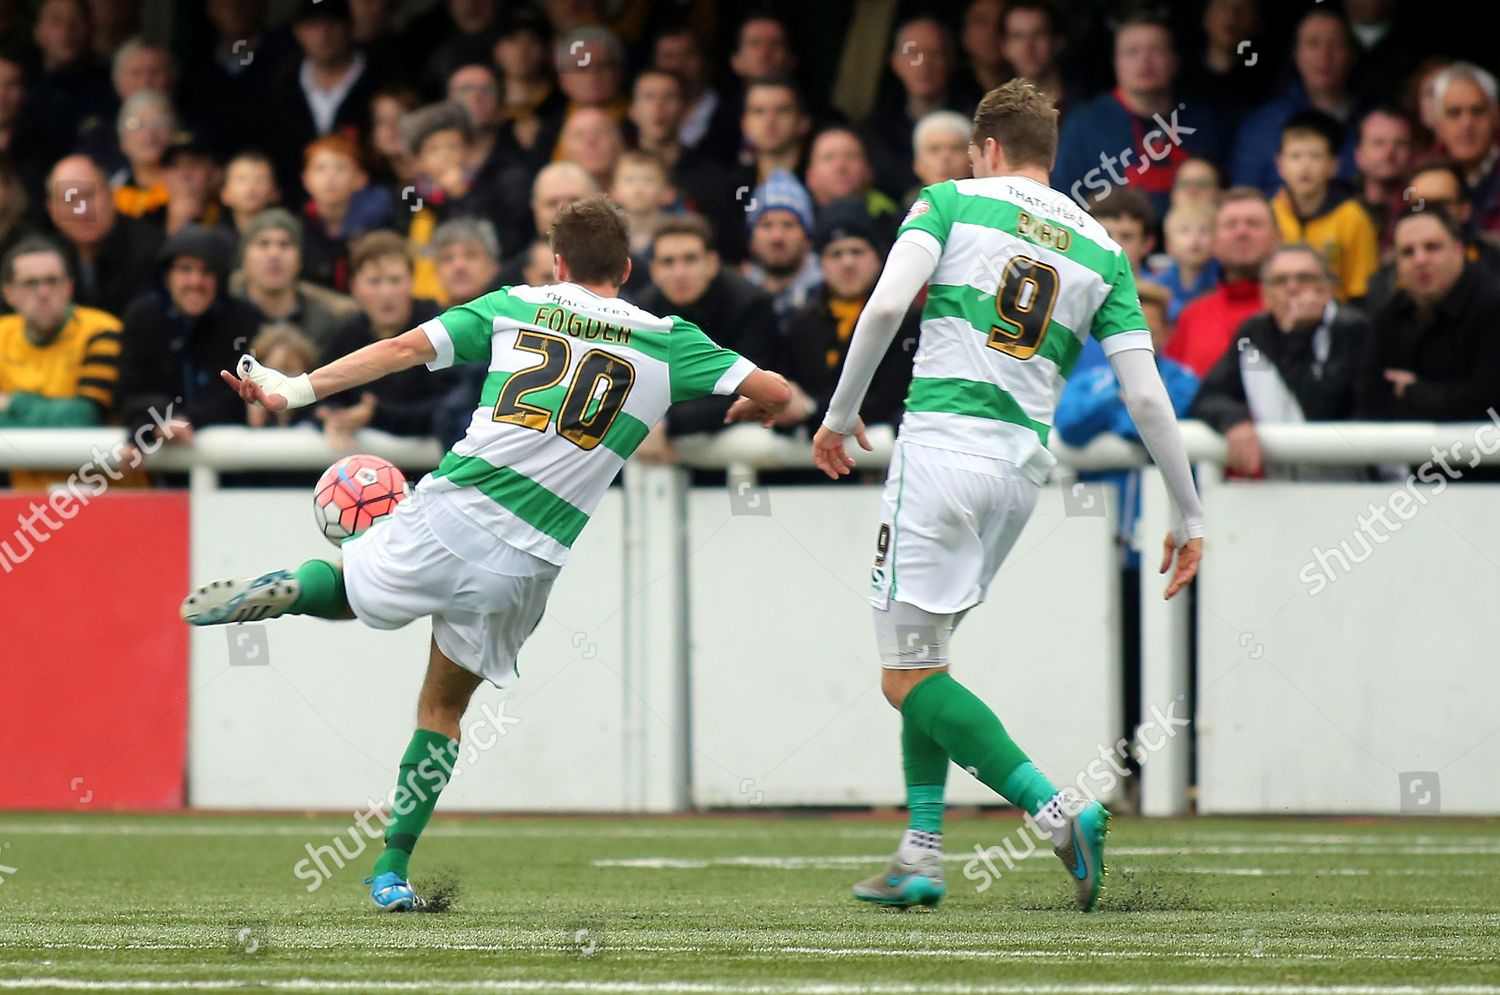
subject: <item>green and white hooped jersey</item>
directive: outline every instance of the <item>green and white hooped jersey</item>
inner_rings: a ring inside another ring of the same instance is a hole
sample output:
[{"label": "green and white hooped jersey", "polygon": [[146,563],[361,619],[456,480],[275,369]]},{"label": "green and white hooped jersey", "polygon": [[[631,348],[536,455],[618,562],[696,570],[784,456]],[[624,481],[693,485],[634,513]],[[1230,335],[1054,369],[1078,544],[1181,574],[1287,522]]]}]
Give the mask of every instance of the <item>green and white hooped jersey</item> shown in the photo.
[{"label": "green and white hooped jersey", "polygon": [[1152,348],[1129,260],[1101,226],[1062,193],[1027,178],[1008,176],[947,181],[924,188],[906,216],[897,238],[926,247],[938,261],[921,315],[920,338],[900,436],[914,443],[1000,459],[1020,467],[1040,483],[1056,461],[1045,447],[1063,388],[1089,334],[1099,340],[1107,356],[1128,348]]},{"label": "green and white hooped jersey", "polygon": [[489,372],[466,433],[432,473],[422,479],[417,490],[443,494],[472,521],[513,546],[559,566],[622,465],[674,401],[734,392],[756,366],[732,351],[717,347],[699,327],[678,317],[657,317],[617,298],[602,298],[575,284],[506,287],[455,307],[420,325],[438,355],[428,369],[487,360]]}]

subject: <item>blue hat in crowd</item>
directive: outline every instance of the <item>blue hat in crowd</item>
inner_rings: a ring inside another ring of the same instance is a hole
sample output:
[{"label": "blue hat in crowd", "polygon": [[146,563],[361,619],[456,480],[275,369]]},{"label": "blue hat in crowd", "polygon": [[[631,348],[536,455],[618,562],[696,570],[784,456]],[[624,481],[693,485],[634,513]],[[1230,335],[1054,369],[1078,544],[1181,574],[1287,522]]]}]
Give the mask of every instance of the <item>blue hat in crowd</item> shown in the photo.
[{"label": "blue hat in crowd", "polygon": [[765,182],[755,188],[752,195],[754,205],[747,213],[747,225],[753,227],[763,215],[773,210],[786,210],[794,215],[807,233],[811,235],[814,229],[812,200],[806,189],[791,171],[784,169],[776,169],[769,174]]}]

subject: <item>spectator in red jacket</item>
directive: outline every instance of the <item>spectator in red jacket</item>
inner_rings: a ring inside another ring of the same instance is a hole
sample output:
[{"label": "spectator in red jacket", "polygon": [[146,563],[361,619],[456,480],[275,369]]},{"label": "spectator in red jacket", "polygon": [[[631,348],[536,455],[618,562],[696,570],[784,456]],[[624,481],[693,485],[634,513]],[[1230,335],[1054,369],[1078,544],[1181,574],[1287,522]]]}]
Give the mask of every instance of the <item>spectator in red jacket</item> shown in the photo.
[{"label": "spectator in red jacket", "polygon": [[1279,230],[1269,202],[1263,193],[1252,187],[1234,187],[1224,193],[1214,224],[1214,256],[1220,266],[1221,286],[1187,305],[1180,314],[1175,332],[1164,353],[1187,366],[1203,378],[1225,351],[1243,321],[1261,310],[1260,268],[1280,242]]}]

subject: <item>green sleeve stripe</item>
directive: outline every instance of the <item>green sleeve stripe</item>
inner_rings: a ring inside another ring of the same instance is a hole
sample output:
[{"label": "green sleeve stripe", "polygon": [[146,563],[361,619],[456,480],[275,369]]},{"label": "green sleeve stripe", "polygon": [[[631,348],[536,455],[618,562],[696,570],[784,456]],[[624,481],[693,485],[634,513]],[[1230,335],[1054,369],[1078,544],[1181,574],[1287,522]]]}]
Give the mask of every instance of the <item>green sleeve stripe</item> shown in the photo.
[{"label": "green sleeve stripe", "polygon": [[954,378],[913,378],[906,401],[906,410],[910,412],[936,412],[970,416],[1005,422],[1031,429],[1037,433],[1043,445],[1047,443],[1050,426],[1032,419],[1025,414],[1020,405],[1008,391],[992,383]]},{"label": "green sleeve stripe", "polygon": [[651,359],[664,363],[669,363],[669,333],[654,332],[631,329],[631,335],[628,347]]},{"label": "green sleeve stripe", "polygon": [[1121,256],[1115,273],[1109,282],[1113,284],[1104,300],[1094,316],[1090,334],[1101,342],[1115,335],[1132,331],[1149,330],[1140,305],[1137,286],[1133,272],[1125,259]]},{"label": "green sleeve stripe", "polygon": [[518,518],[567,547],[571,546],[587,523],[588,515],[578,508],[528,477],[508,467],[497,467],[480,458],[460,456],[450,451],[434,472],[435,477],[446,478],[457,485],[475,487],[496,503],[512,512]]},{"label": "green sleeve stripe", "polygon": [[[929,286],[927,299],[922,312],[922,319],[941,318],[959,318],[972,327],[976,333],[988,338],[991,328],[1001,322],[995,308],[995,295],[982,292],[972,287],[934,284]],[[1050,322],[1037,354],[1050,360],[1058,367],[1064,377],[1069,375],[1082,350],[1082,343],[1075,331],[1054,320]]]},{"label": "green sleeve stripe", "polygon": [[[1034,238],[1029,239],[1018,232],[1018,219],[1023,209],[1014,203],[981,196],[960,194],[955,198],[958,202],[950,217],[952,223],[959,222],[996,229],[1039,245]],[[1070,243],[1064,252],[1052,246],[1044,246],[1094,271],[1106,283],[1112,283],[1116,269],[1116,254],[1075,229],[1047,216],[1047,223],[1055,230],[1061,229],[1069,233]]]},{"label": "green sleeve stripe", "polygon": [[[602,445],[623,458],[627,460],[649,432],[650,427],[622,410],[602,439]],[[524,399],[525,403],[547,409],[553,413],[554,421],[569,387],[565,382],[553,387],[527,394]],[[493,409],[506,382],[514,374],[501,371],[492,371],[484,382],[478,406],[484,409]]]},{"label": "green sleeve stripe", "polygon": [[741,357],[733,351],[720,347],[698,326],[677,316],[670,316],[673,323],[670,341],[669,360],[670,395],[672,403],[711,395],[723,377]]},{"label": "green sleeve stripe", "polygon": [[720,351],[695,361],[690,374],[685,377],[679,369],[679,375],[672,385],[671,399],[673,403],[712,395],[719,382],[741,357],[734,352]]}]

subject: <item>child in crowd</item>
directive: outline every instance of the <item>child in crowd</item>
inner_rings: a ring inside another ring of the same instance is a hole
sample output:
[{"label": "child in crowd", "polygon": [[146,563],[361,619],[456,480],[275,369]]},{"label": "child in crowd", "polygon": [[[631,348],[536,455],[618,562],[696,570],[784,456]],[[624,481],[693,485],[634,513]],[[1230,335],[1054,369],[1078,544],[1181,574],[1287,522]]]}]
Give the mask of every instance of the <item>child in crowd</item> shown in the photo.
[{"label": "child in crowd", "polygon": [[[263,364],[291,376],[299,376],[314,369],[317,364],[317,352],[312,342],[292,325],[285,322],[271,322],[264,325],[250,345],[250,352]],[[282,427],[311,421],[313,408],[309,407],[272,412],[258,405],[247,405],[247,423],[252,427]]]},{"label": "child in crowd", "polygon": [[1171,295],[1166,317],[1174,323],[1183,307],[1192,300],[1217,286],[1219,271],[1217,261],[1212,257],[1213,231],[1216,208],[1212,204],[1194,200],[1173,205],[1166,216],[1164,227],[1167,260],[1165,265],[1151,276],[1152,280],[1164,286]]},{"label": "child in crowd", "polygon": [[236,232],[242,232],[249,221],[264,209],[280,202],[280,193],[275,177],[274,167],[269,157],[261,152],[252,150],[238,153],[230,159],[226,167],[220,194],[220,201],[227,210],[225,220],[232,224]]},{"label": "child in crowd", "polygon": [[1148,196],[1128,187],[1117,187],[1090,199],[1089,214],[1102,225],[1108,234],[1121,248],[1130,262],[1136,278],[1142,277],[1145,260],[1155,246],[1156,215]]},{"label": "child in crowd", "polygon": [[631,252],[638,266],[648,253],[655,227],[666,215],[675,198],[665,168],[659,158],[648,152],[631,150],[623,153],[616,162],[609,191],[610,197],[626,211],[630,219]]},{"label": "child in crowd", "polygon": [[304,151],[303,185],[309,197],[305,210],[303,254],[303,274],[305,279],[346,294],[349,289],[349,242],[359,234],[391,225],[392,217],[389,193],[382,188],[370,186],[358,147],[350,140],[340,135],[329,135],[311,142]]},{"label": "child in crowd", "polygon": [[1271,202],[1284,243],[1306,242],[1325,256],[1336,277],[1338,298],[1344,303],[1365,297],[1370,277],[1379,269],[1379,239],[1372,219],[1350,191],[1334,183],[1339,169],[1337,123],[1315,110],[1294,115],[1283,130],[1276,166],[1283,185]]}]

